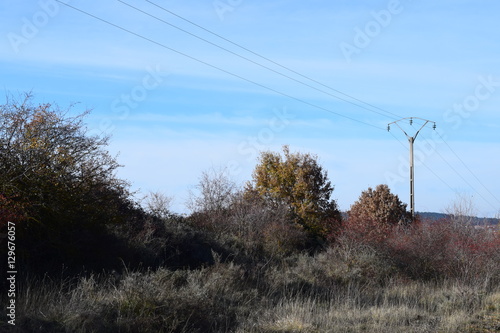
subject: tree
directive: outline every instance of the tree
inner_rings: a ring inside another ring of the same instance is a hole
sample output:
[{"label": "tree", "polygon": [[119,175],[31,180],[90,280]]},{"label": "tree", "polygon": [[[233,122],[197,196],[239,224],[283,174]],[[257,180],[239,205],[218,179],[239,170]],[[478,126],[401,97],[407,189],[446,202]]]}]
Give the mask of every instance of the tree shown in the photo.
[{"label": "tree", "polygon": [[171,203],[173,199],[172,197],[168,196],[161,192],[157,191],[158,192],[151,192],[144,198],[145,204],[146,212],[150,214],[154,217],[165,220],[171,215],[170,208]]},{"label": "tree", "polygon": [[477,209],[473,200],[472,196],[468,196],[463,193],[457,193],[454,201],[448,205],[445,209],[446,214],[449,216],[454,223],[464,226],[472,226],[476,218],[477,214]]},{"label": "tree", "polygon": [[348,224],[351,228],[355,228],[366,233],[371,237],[384,237],[389,229],[394,226],[408,223],[411,219],[411,215],[406,209],[407,205],[401,202],[398,196],[391,193],[389,187],[385,183],[377,186],[375,190],[369,187],[367,191],[363,191],[358,200],[352,205],[348,215],[349,219]]},{"label": "tree", "polygon": [[194,191],[190,191],[188,200],[186,203],[187,207],[192,211],[191,219],[193,223],[200,227],[206,228],[209,230],[223,233],[227,227],[226,221],[229,213],[229,209],[233,203],[238,192],[238,188],[228,173],[228,169],[222,168],[217,169],[213,168],[203,172]]},{"label": "tree", "polygon": [[247,193],[255,193],[271,206],[286,205],[293,217],[295,222],[301,226],[312,235],[324,238],[336,228],[341,219],[341,215],[334,200],[330,199],[333,189],[326,172],[317,162],[317,157],[309,154],[295,153],[290,153],[288,146],[283,146],[284,157],[278,153],[270,152],[262,152],[259,163],[253,173],[253,181],[247,185]]},{"label": "tree", "polygon": [[109,142],[107,137],[88,136],[83,120],[88,111],[76,116],[68,116],[70,110],[62,110],[52,104],[34,104],[32,95],[28,93],[18,99],[7,97],[6,103],[0,106],[0,196],[3,198],[0,209],[15,214],[19,240],[23,243],[22,250],[29,253],[32,262],[36,262],[35,258],[63,257],[67,255],[73,258],[89,252],[89,242],[96,240],[96,234],[103,234],[108,226],[123,220],[126,210],[133,204],[129,200],[128,183],[115,178],[115,171],[119,166],[115,158],[110,155],[105,148]]},{"label": "tree", "polygon": [[196,186],[196,192],[191,192],[187,204],[188,208],[195,212],[221,212],[227,209],[232,202],[236,192],[238,191],[236,184],[231,179],[228,173],[227,169],[222,168],[218,170],[214,168],[203,172],[198,184]]}]

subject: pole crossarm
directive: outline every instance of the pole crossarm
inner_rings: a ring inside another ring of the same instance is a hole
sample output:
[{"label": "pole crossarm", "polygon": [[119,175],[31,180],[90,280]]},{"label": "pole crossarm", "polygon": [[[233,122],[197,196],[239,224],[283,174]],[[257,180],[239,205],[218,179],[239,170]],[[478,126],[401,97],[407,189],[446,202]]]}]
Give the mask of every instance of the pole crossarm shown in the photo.
[{"label": "pole crossarm", "polygon": [[[413,145],[420,131],[429,123],[433,123],[433,129],[436,130],[436,123],[433,121],[417,117],[408,117],[389,123],[387,128],[390,132],[390,125],[394,124],[400,128],[402,132],[406,135],[410,145],[410,162],[409,166],[410,176],[409,174],[410,180],[410,206],[411,214],[413,221],[415,218],[414,189],[414,162]],[[413,120],[415,119],[420,120],[424,122],[423,124],[416,132],[412,137],[401,127],[399,123],[403,121],[409,121],[410,126],[413,126]]]},{"label": "pole crossarm", "polygon": [[421,130],[429,123],[433,123],[433,129],[436,129],[436,123],[433,121],[417,117],[406,117],[393,122],[392,122],[388,124],[388,131],[390,131],[390,125],[394,124],[400,128],[401,130],[407,137],[410,140],[411,136],[407,134],[405,130],[398,123],[407,120],[409,120],[411,126],[412,124],[414,119],[416,119],[424,121],[424,124],[417,131],[415,135],[413,136],[414,140],[415,140]]}]

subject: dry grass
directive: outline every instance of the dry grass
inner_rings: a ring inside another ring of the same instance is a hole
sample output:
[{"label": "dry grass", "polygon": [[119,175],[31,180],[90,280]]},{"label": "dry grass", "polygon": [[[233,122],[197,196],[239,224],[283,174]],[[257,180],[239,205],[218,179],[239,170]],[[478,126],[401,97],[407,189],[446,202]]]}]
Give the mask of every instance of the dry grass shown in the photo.
[{"label": "dry grass", "polygon": [[383,288],[367,290],[360,286],[350,286],[342,292],[330,295],[327,301],[318,301],[324,296],[303,298],[297,297],[283,298],[276,304],[270,303],[257,314],[250,318],[239,328],[238,332],[375,332],[463,332],[477,317],[477,312],[498,300],[492,300],[492,295],[488,296],[481,294],[481,290],[469,289],[449,283],[444,283],[440,285],[432,285],[415,282],[404,284],[395,282]]},{"label": "dry grass", "polygon": [[[414,281],[394,276],[381,283],[364,279],[340,280],[334,275],[346,272],[342,269],[336,271],[326,264],[326,258],[334,254],[326,252],[314,257],[302,255],[280,264],[249,273],[233,263],[217,263],[213,266],[196,270],[182,270],[172,271],[165,269],[143,272],[127,272],[122,275],[92,275],[72,281],[55,282],[47,279],[38,282],[30,281],[21,285],[18,300],[18,331],[59,332],[281,332],[385,332],[491,332],[498,328],[498,315],[500,308],[500,289],[486,289],[486,284],[469,285],[456,280],[433,282]],[[360,265],[372,269],[365,258]],[[373,259],[372,265],[381,264],[380,259]]]},{"label": "dry grass", "polygon": [[[500,330],[500,297],[499,274],[498,240],[492,236],[485,237],[480,234],[465,244],[487,244],[487,247],[472,247],[473,252],[464,252],[464,247],[448,247],[445,254],[451,258],[456,249],[460,250],[460,260],[448,262],[450,269],[440,271],[436,265],[442,262],[428,249],[420,250],[416,240],[422,239],[433,245],[438,243],[436,235],[420,233],[395,247],[390,243],[372,245],[353,242],[348,239],[339,239],[335,245],[315,254],[294,254],[278,257],[258,257],[256,253],[249,260],[231,261],[216,253],[212,254],[213,263],[194,269],[159,269],[107,274],[91,274],[70,279],[51,280],[47,278],[19,280],[17,300],[17,324],[15,330],[0,320],[0,331],[13,332],[203,332],[269,333],[370,332],[376,333],[407,332],[495,332]],[[461,269],[469,269],[477,264],[476,260],[483,264],[480,272],[459,273]],[[418,267],[427,267],[434,275],[419,274]],[[402,249],[396,256],[394,250]]]},{"label": "dry grass", "polygon": [[92,275],[80,278],[73,287],[67,288],[68,282],[55,283],[47,280],[39,282],[32,281],[21,286],[18,298],[19,304],[17,310],[20,315],[17,326],[28,331],[69,332],[162,332],[223,332],[235,325],[236,315],[235,310],[243,311],[246,302],[254,297],[251,289],[243,290],[240,286],[242,272],[237,266],[230,264],[219,264],[214,267],[191,271],[184,270],[174,271],[162,269],[152,272],[127,272],[122,277]]}]

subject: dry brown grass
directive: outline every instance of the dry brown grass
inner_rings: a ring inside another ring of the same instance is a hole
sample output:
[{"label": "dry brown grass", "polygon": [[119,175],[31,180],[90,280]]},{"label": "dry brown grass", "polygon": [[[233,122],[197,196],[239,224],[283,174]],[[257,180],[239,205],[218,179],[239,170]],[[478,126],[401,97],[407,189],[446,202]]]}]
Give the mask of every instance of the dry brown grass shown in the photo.
[{"label": "dry brown grass", "polygon": [[[498,315],[500,307],[500,290],[485,288],[486,284],[471,285],[452,279],[438,282],[412,281],[394,275],[381,284],[377,278],[372,281],[365,279],[338,279],[335,274],[345,274],[343,267],[336,271],[324,263],[332,253],[324,253],[313,257],[302,255],[284,262],[279,266],[260,268],[260,272],[248,272],[235,264],[218,262],[214,266],[200,269],[171,271],[166,269],[146,272],[127,272],[120,276],[92,275],[80,278],[72,285],[69,281],[57,282],[47,280],[22,284],[18,298],[18,331],[63,332],[246,332],[385,332],[492,332],[498,328]],[[370,254],[360,264],[366,267]],[[380,265],[380,259],[373,259],[373,265]]]},{"label": "dry brown grass", "polygon": [[[339,238],[336,244],[314,255],[297,253],[286,256],[257,257],[259,252],[251,252],[255,257],[235,263],[213,252],[213,263],[194,269],[160,269],[109,274],[91,274],[67,280],[33,279],[20,280],[17,298],[17,332],[199,332],[275,333],[365,332],[381,333],[402,332],[466,332],[473,333],[498,331],[500,327],[500,291],[498,271],[499,263],[498,254],[486,256],[474,248],[473,256],[459,247],[460,260],[448,262],[450,269],[439,271],[435,254],[427,249],[419,249],[415,240],[403,246],[403,251],[396,255],[392,243],[375,244],[351,242],[353,240]],[[469,271],[460,275],[460,269],[469,269],[477,264],[474,260],[489,264],[481,267],[480,274]],[[437,244],[434,240],[440,238],[427,232],[415,235],[431,244]],[[487,235],[485,249],[491,252],[498,242],[490,242],[491,235]],[[467,240],[482,241],[483,234],[469,234]],[[427,267],[435,275],[419,274],[418,267]],[[5,322],[0,322],[0,331],[13,331]],[[451,257],[456,247],[448,247],[445,254]],[[412,257],[420,260],[413,264]]]},{"label": "dry brown grass", "polygon": [[[417,282],[403,283],[395,281],[384,287],[371,289],[361,285],[349,286],[345,289],[335,291],[325,299],[324,295],[305,297],[285,297],[276,303],[271,302],[255,315],[251,317],[239,328],[238,332],[400,332],[463,332],[476,321],[480,313],[495,301],[493,295],[485,295],[482,290],[458,285],[449,282],[433,285]],[[486,318],[485,314],[480,318]]]}]

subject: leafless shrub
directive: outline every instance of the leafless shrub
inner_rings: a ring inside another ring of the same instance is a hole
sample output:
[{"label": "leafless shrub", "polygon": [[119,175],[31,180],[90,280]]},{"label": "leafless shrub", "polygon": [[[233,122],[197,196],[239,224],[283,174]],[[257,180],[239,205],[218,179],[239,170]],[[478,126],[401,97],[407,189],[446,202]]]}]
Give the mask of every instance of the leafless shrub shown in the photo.
[{"label": "leafless shrub", "polygon": [[162,219],[167,219],[170,214],[170,208],[173,198],[164,194],[164,193],[158,191],[156,192],[151,192],[145,197],[144,201],[146,212],[157,218]]},{"label": "leafless shrub", "polygon": [[237,189],[235,182],[231,180],[227,170],[223,168],[217,169],[213,168],[203,172],[198,183],[195,188],[196,190],[190,192],[190,196],[187,203],[187,207],[193,212],[220,212],[228,208],[231,204]]},{"label": "leafless shrub", "polygon": [[472,198],[464,194],[457,194],[456,199],[451,203],[448,206],[445,210],[445,213],[449,215],[452,219],[455,225],[460,226],[472,226],[474,221],[474,217],[477,216],[477,209]]}]

